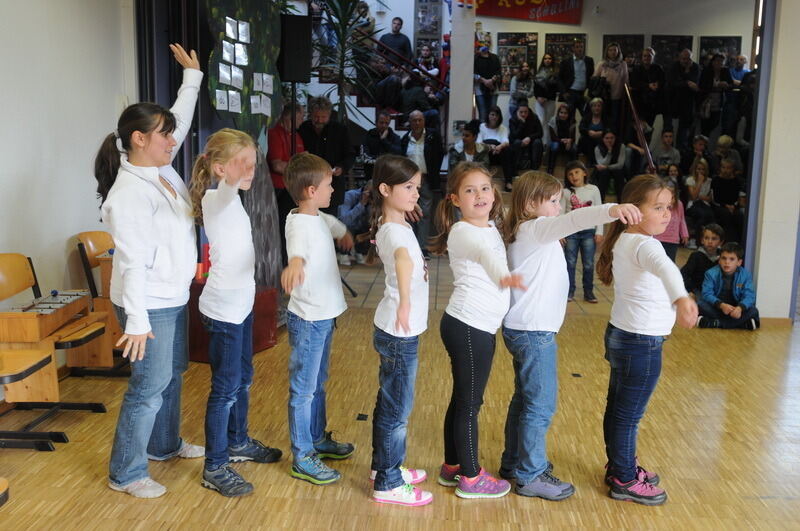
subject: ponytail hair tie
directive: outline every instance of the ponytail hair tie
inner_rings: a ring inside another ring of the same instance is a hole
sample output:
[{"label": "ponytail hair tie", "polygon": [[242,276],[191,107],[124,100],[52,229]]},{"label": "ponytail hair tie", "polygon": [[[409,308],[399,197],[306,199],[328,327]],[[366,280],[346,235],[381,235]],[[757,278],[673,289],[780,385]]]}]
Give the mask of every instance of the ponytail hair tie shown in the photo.
[{"label": "ponytail hair tie", "polygon": [[113,134],[116,139],[120,139],[120,137],[119,133],[117,129],[116,128],[113,132]]},{"label": "ponytail hair tie", "polygon": [[376,245],[376,240],[373,239],[369,240],[369,242],[371,245]]}]

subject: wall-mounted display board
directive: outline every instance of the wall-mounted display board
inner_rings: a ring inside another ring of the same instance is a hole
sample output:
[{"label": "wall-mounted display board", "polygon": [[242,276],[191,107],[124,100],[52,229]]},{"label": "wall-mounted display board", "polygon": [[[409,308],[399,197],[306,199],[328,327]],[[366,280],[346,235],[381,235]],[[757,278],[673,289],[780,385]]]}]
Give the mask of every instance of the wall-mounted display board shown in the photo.
[{"label": "wall-mounted display board", "polygon": [[478,16],[500,17],[552,23],[581,25],[581,17],[583,9],[583,0],[549,0],[545,1],[539,0],[524,2],[504,0],[479,0],[476,11]]},{"label": "wall-mounted display board", "polygon": [[720,53],[726,56],[726,66],[731,67],[735,66],[736,58],[741,52],[741,48],[742,36],[700,36],[700,54],[696,59],[700,61],[713,54]]},{"label": "wall-mounted display board", "polygon": [[654,62],[665,68],[665,70],[677,60],[679,52],[684,49],[692,49],[693,41],[693,36],[663,35],[652,35],[651,40],[651,47],[655,50],[656,54]]},{"label": "wall-mounted display board", "polygon": [[548,33],[545,37],[545,47],[544,52],[552,55],[557,66],[560,61],[564,58],[573,56],[573,45],[575,40],[581,40],[586,45],[586,33]]},{"label": "wall-mounted display board", "polygon": [[502,75],[501,84],[499,88],[499,92],[508,92],[511,78],[515,75],[522,63],[527,62],[531,69],[532,74],[536,72],[537,64],[538,42],[538,33],[497,33],[497,54],[500,60],[502,69]]}]

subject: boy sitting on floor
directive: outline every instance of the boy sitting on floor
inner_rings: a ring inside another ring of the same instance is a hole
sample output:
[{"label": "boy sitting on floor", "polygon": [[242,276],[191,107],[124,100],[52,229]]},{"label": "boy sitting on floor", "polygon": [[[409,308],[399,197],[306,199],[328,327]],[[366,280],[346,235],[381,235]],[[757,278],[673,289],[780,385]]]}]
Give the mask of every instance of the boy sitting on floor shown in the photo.
[{"label": "boy sitting on floor", "polygon": [[698,301],[700,316],[698,320],[698,328],[721,328],[728,329],[739,328],[754,330],[760,327],[759,313],[755,306],[756,296],[751,275],[742,265],[743,249],[736,241],[725,244],[721,249],[718,265],[711,268],[705,273],[702,292],[702,299]]},{"label": "boy sitting on floor", "polygon": [[685,265],[681,268],[681,272],[687,292],[696,299],[700,299],[702,295],[702,288],[706,272],[717,264],[719,257],[719,249],[724,241],[724,230],[717,224],[711,223],[703,227],[702,234],[701,247],[690,255]]}]

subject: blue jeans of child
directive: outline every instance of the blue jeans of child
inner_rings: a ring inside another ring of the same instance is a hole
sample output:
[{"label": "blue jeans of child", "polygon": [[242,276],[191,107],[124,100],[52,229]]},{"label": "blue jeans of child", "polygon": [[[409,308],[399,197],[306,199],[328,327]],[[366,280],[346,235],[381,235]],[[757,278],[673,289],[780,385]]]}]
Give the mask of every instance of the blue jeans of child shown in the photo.
[{"label": "blue jeans of child", "polygon": [[[187,333],[187,311],[185,306],[148,310],[148,315],[154,339],[147,339],[144,358],[131,363],[131,375],[123,398],[113,443],[109,467],[109,480],[117,486],[125,486],[135,481],[148,477],[148,459],[165,460],[177,455],[181,447],[180,426],[182,376],[188,366]],[[124,309],[115,305],[114,309],[121,328],[125,329],[127,319]]]},{"label": "blue jeans of child", "polygon": [[636,445],[638,426],[651,396],[654,391],[660,375],[662,363],[662,347],[665,337],[630,333],[617,328],[609,323],[605,333],[606,358],[610,365],[610,378],[603,427],[609,473],[623,483],[633,480],[636,476]]},{"label": "blue jeans of child", "polygon": [[557,397],[557,344],[554,332],[516,330],[503,327],[503,336],[506,347],[512,355],[515,374],[515,387],[513,396],[509,405],[505,428],[505,448],[501,460],[501,466],[506,469],[515,470],[518,484],[523,485],[529,484],[547,469],[546,434],[556,409]]},{"label": "blue jeans of child", "polygon": [[743,328],[752,318],[759,319],[759,314],[756,307],[751,307],[743,311],[741,317],[737,319],[730,316],[726,315],[714,305],[699,297],[697,301],[700,315],[706,318],[718,320],[720,329],[730,329]]},{"label": "blue jeans of child", "polygon": [[582,269],[582,280],[584,297],[593,296],[593,288],[594,260],[596,248],[595,239],[596,228],[591,228],[574,233],[566,237],[565,255],[569,280],[569,297],[573,296],[576,289],[575,275],[578,255],[579,250],[581,255]]},{"label": "blue jeans of child", "polygon": [[373,337],[373,346],[380,356],[379,387],[373,417],[373,440],[372,469],[377,471],[374,487],[377,491],[391,490],[404,484],[399,466],[403,464],[406,454],[407,420],[413,407],[414,391],[418,362],[418,336],[410,337],[396,337],[376,328]]},{"label": "blue jeans of child", "polygon": [[323,440],[326,423],[326,399],[325,384],[328,378],[329,357],[335,323],[335,319],[308,321],[287,310],[287,327],[291,349],[289,365],[289,396],[288,411],[291,446],[295,462],[315,452],[314,443]]},{"label": "blue jeans of child", "polygon": [[210,334],[209,357],[211,368],[211,388],[208,400],[205,419],[205,431],[206,445],[205,466],[206,470],[215,470],[229,462],[228,447],[240,447],[248,442],[248,425],[249,391],[253,378],[252,355],[252,332],[253,316],[251,312],[242,323],[238,324],[216,320],[201,314],[202,323]]}]

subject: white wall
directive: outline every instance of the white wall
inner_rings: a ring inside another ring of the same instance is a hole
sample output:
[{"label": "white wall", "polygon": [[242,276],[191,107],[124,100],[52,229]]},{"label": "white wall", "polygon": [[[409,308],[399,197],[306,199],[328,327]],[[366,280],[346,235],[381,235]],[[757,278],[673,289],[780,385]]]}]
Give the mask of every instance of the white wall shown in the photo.
[{"label": "white wall", "polygon": [[0,211],[2,226],[0,233],[0,252],[17,252],[30,256],[34,261],[39,282],[43,290],[86,287],[85,281],[72,237],[80,231],[101,229],[93,168],[93,160],[102,138],[114,129],[121,110],[128,101],[136,101],[133,0],[28,0],[0,2],[0,53],[2,57],[0,140]]}]

